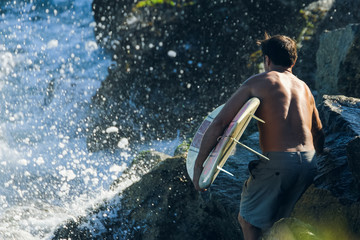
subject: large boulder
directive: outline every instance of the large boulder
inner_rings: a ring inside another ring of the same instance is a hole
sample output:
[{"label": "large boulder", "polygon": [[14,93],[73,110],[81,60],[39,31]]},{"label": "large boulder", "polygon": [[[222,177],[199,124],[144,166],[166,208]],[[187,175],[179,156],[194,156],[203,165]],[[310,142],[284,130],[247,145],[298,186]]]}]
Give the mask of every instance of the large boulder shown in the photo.
[{"label": "large boulder", "polygon": [[[329,155],[327,159],[326,158],[327,163],[324,162],[324,167],[325,171],[333,171],[332,167],[346,166],[346,169],[350,169],[351,173],[351,177],[344,175],[342,179],[346,179],[349,183],[354,180],[357,185],[360,186],[360,179],[358,170],[360,165],[358,156],[360,155],[360,147],[359,143],[360,129],[360,124],[358,118],[360,115],[360,99],[356,98],[341,96],[343,95],[333,96],[325,95],[323,98],[323,103],[320,110],[322,120],[327,132],[327,144],[331,151],[335,156]],[[334,183],[340,179],[334,178]],[[333,162],[337,162],[337,164],[333,164]],[[328,166],[331,166],[329,170]],[[342,159],[342,161],[338,160]]]},{"label": "large boulder", "polygon": [[[206,0],[190,1],[133,1],[93,0],[93,7],[96,24],[95,31],[98,42],[112,54],[116,63],[109,70],[109,74],[93,99],[90,131],[88,142],[89,149],[95,151],[103,148],[116,147],[120,138],[125,137],[140,141],[159,138],[168,138],[192,134],[198,124],[207,113],[227,100],[243,81],[258,71],[258,63],[262,61],[261,55],[255,43],[256,39],[262,38],[265,30],[272,34],[282,33],[296,38],[306,23],[299,11],[312,0],[292,1],[275,0],[271,1],[210,1]],[[105,131],[110,127],[118,127],[116,132]]]},{"label": "large boulder", "polygon": [[360,131],[360,125],[357,119],[360,114],[360,99],[353,98],[342,96],[334,96],[324,95],[322,104],[319,107],[319,112],[326,131],[326,147],[330,150],[328,154],[318,158],[318,167],[319,173],[314,184],[308,189],[297,203],[292,214],[292,218],[282,219],[272,227],[265,239],[267,240],[312,239],[317,240],[360,239],[360,198],[359,175],[358,171],[359,167],[360,143],[359,139]]},{"label": "large boulder", "polygon": [[360,24],[351,24],[345,28],[324,32],[320,37],[320,44],[317,53],[317,57],[316,88],[320,95],[327,94],[341,94],[352,97],[360,97],[360,68],[359,64],[360,58]]},{"label": "large boulder", "polygon": [[88,216],[81,217],[75,221],[71,220],[56,231],[53,239],[125,239],[147,239],[151,240],[164,239],[195,239],[214,240],[241,239],[241,230],[234,215],[218,202],[209,200],[195,191],[185,169],[185,157],[174,157],[163,161],[141,179],[113,198],[92,211]]},{"label": "large boulder", "polygon": [[301,221],[295,218],[285,218],[287,219],[282,219],[275,223],[268,233],[265,234],[264,239],[265,240],[319,240],[321,239],[316,232],[316,230],[312,226]]},{"label": "large boulder", "polygon": [[351,140],[347,146],[348,158],[348,163],[356,182],[358,190],[359,188],[360,190],[360,137],[358,136]]},{"label": "large boulder", "polygon": [[358,239],[360,236],[360,202],[359,173],[358,174],[359,165],[360,143],[359,139],[360,133],[360,125],[358,119],[360,115],[360,99],[342,96],[331,96],[325,95],[319,110],[326,132],[326,146],[330,153],[318,159],[318,168],[319,172],[314,185],[308,189],[299,201],[294,209],[293,216],[316,227],[322,239]]},{"label": "large boulder", "polygon": [[294,69],[295,74],[308,83],[313,89],[315,87],[317,67],[316,56],[320,43],[321,34],[327,31],[332,31],[341,28],[346,28],[347,25],[355,23],[360,23],[360,5],[358,0],[318,0],[303,9],[302,13],[306,21],[306,25],[302,32],[300,42],[302,46],[299,52],[299,60]]},{"label": "large boulder", "polygon": [[[201,194],[195,191],[186,172],[185,159],[185,154],[163,160],[158,154],[151,152],[142,153],[134,164],[145,165],[146,172],[140,167],[133,167],[115,184],[122,185],[135,173],[137,181],[125,189],[113,187],[120,190],[113,198],[102,203],[87,215],[65,223],[55,232],[54,239],[199,239],[242,239],[241,230],[236,219],[238,212],[242,184],[248,176],[247,169],[248,160],[256,157],[242,148],[236,150],[235,157],[229,158],[224,168],[235,174],[236,178],[232,178],[224,174],[220,174],[208,192]],[[360,235],[360,189],[356,186],[357,172],[352,168],[353,164],[358,165],[356,157],[359,153],[359,123],[353,120],[359,116],[360,107],[358,99],[341,96],[324,96],[324,101],[318,108],[326,130],[326,147],[330,150],[328,154],[319,159],[319,175],[314,183],[304,194],[295,207],[292,217],[297,219],[285,219],[275,225],[268,235],[268,239],[321,239],[325,240],[346,239],[358,239]],[[257,149],[258,134],[253,134],[242,142]],[[160,162],[149,171],[149,163]]]}]

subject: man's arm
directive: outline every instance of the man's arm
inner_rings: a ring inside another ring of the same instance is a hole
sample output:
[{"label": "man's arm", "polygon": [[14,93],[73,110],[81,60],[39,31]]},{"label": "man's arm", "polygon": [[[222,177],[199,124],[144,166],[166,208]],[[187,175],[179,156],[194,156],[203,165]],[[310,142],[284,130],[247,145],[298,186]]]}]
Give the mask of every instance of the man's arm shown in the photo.
[{"label": "man's arm", "polygon": [[202,190],[199,186],[199,181],[201,173],[203,169],[203,164],[207,157],[215,146],[216,146],[218,137],[221,136],[224,131],[226,127],[225,123],[220,119],[215,118],[205,133],[202,140],[197,158],[195,162],[194,171],[193,182],[196,190],[200,191]]},{"label": "man's arm", "polygon": [[322,125],[317,108],[316,107],[314,102],[313,104],[314,108],[312,118],[312,127],[311,132],[312,132],[314,148],[318,154],[322,154],[324,150],[325,136],[322,126]]},{"label": "man's arm", "polygon": [[195,162],[194,170],[193,183],[197,191],[203,190],[199,187],[199,180],[201,173],[203,169],[203,164],[212,150],[217,144],[217,140],[223,133],[226,128],[235,116],[240,109],[250,97],[250,89],[245,82],[232,96],[227,102],[219,113],[210,125],[204,135],[200,146],[199,153]]}]

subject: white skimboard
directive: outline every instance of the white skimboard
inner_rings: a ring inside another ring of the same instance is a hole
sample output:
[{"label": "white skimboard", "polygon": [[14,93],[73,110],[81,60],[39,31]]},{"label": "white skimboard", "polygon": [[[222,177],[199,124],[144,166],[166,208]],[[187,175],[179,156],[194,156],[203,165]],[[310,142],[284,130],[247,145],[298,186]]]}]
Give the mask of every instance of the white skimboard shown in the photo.
[{"label": "white skimboard", "polygon": [[[228,158],[232,153],[236,144],[240,144],[241,146],[266,159],[266,157],[239,142],[240,138],[244,132],[250,121],[253,118],[264,123],[261,119],[257,118],[254,114],[260,104],[260,100],[254,97],[248,100],[239,111],[222,135],[219,141],[205,161],[203,166],[204,168],[200,176],[199,185],[201,189],[207,188],[211,185],[217,176],[219,171],[223,171],[231,175],[233,175],[222,168]],[[222,104],[207,116],[200,126],[194,137],[189,149],[186,162],[187,171],[192,181],[193,178],[194,168],[195,161],[199,152],[200,145],[204,134],[211,123],[221,110],[223,106]]]}]

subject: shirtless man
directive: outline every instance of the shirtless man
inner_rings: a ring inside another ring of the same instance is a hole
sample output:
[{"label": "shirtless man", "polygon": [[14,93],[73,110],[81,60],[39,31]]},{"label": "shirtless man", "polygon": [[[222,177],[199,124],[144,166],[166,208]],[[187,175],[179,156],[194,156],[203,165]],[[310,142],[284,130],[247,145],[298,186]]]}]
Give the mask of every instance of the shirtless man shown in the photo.
[{"label": "shirtless man", "polygon": [[324,139],[325,139],[322,126],[312,93],[305,83],[292,74],[292,70],[297,58],[296,44],[291,38],[281,35],[271,37],[265,34],[265,40],[258,41],[264,56],[265,72],[251,77],[244,82],[228,101],[205,133],[195,165],[193,183],[198,192],[206,189],[200,189],[198,182],[203,168],[203,163],[216,144],[219,137],[245,102],[252,97],[258,97],[261,102],[256,114],[260,118],[264,120],[266,124],[258,123],[260,146],[264,155],[268,157],[270,161],[260,159],[249,163],[250,177],[244,184],[240,205],[239,222],[242,228],[245,239],[259,239],[263,232],[271,227],[275,222],[281,218],[289,216],[296,202],[312,182],[316,172],[316,163],[315,152],[319,154],[323,153]]}]

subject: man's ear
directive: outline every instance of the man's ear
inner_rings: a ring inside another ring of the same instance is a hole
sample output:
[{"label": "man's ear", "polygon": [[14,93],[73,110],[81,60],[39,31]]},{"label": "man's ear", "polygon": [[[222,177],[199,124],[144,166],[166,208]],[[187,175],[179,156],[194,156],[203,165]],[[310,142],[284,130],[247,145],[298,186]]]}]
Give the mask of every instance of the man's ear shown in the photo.
[{"label": "man's ear", "polygon": [[266,66],[270,66],[271,61],[269,57],[266,55],[264,57],[264,63]]}]

